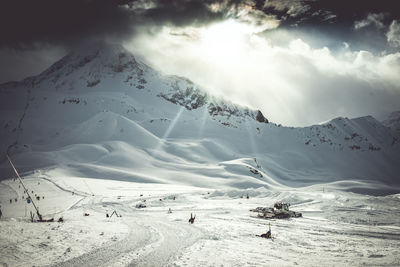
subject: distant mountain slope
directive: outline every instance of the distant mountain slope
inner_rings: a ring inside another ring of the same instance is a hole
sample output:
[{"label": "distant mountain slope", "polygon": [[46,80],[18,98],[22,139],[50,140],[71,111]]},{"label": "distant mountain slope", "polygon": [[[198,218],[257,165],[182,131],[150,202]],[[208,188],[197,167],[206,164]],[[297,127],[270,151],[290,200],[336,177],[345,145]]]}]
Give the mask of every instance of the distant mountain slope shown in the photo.
[{"label": "distant mountain slope", "polygon": [[273,187],[300,186],[344,180],[349,180],[349,187],[369,187],[359,181],[399,188],[400,158],[400,147],[397,133],[369,116],[355,119],[338,118],[324,124],[301,128],[281,127],[271,122],[259,111],[240,106],[207,94],[202,88],[185,78],[176,76],[164,76],[141,62],[119,45],[98,44],[94,46],[87,46],[66,56],[38,76],[0,86],[0,146],[1,156],[0,175],[4,178],[12,174],[4,155],[7,151],[14,159],[19,168],[24,171],[42,170],[50,173],[56,170],[61,171],[67,175],[148,182],[178,183],[211,187]]},{"label": "distant mountain slope", "polygon": [[382,121],[382,124],[386,126],[399,133],[400,133],[400,111],[394,111],[396,112],[392,112],[387,119]]}]

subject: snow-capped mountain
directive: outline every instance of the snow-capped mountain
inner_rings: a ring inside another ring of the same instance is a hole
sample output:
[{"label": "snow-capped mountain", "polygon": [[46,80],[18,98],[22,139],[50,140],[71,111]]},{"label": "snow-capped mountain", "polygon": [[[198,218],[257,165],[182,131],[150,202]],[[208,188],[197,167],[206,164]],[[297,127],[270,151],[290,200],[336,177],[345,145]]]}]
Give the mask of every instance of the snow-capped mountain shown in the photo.
[{"label": "snow-capped mountain", "polygon": [[346,187],[354,189],[370,189],[374,187],[398,190],[400,186],[400,149],[398,132],[387,127],[370,116],[353,119],[338,118],[324,124],[301,128],[283,127],[269,122],[262,112],[237,105],[211,95],[188,79],[176,76],[165,76],[141,62],[120,45],[97,44],[83,47],[69,54],[38,76],[0,85],[0,125],[1,175],[5,178],[11,176],[12,172],[5,157],[7,151],[22,171],[62,172],[66,175],[147,182],[176,183],[210,187],[268,187],[303,186],[318,183],[335,182],[338,187]]}]

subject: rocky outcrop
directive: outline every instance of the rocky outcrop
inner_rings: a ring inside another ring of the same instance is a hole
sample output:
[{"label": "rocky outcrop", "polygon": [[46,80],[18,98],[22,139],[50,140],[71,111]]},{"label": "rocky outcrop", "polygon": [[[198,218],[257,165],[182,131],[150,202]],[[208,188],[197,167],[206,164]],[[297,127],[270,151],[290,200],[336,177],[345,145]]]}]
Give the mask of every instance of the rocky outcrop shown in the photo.
[{"label": "rocky outcrop", "polygon": [[189,80],[176,77],[175,81],[171,82],[169,90],[165,92],[158,94],[158,96],[164,98],[164,99],[173,103],[178,104],[185,107],[186,109],[191,110],[199,108],[203,106],[207,103],[207,94],[199,89]]},{"label": "rocky outcrop", "polygon": [[269,122],[267,118],[266,119],[260,110],[257,111],[256,119],[257,121],[263,123],[267,123]]}]

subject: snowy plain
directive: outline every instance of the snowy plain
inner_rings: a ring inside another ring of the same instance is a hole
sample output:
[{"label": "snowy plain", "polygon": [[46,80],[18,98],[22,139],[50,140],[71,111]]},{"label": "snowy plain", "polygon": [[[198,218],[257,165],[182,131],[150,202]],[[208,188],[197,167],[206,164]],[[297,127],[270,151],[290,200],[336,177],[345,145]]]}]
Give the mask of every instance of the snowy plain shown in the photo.
[{"label": "snowy plain", "polygon": [[[164,76],[137,60],[120,46],[85,47],[67,56],[38,76],[0,86],[0,150],[9,154],[29,189],[42,198],[36,202],[45,218],[63,218],[65,222],[31,223],[29,215],[33,205],[27,203],[23,191],[4,154],[0,159],[0,203],[3,216],[0,220],[0,265],[9,266],[290,266],[399,266],[400,224],[400,135],[398,130],[369,116],[354,119],[338,118],[321,124],[297,128],[268,123],[259,112],[207,95],[201,88],[182,77]],[[302,218],[269,221],[257,218],[249,210],[258,207],[272,206],[277,200],[291,203],[291,209],[303,213]],[[256,237],[268,230],[270,222],[273,240]],[[197,216],[194,224],[187,223],[191,213]],[[123,217],[105,217],[115,211]],[[138,204],[147,205],[139,209]]]},{"label": "snowy plain", "polygon": [[[150,184],[58,176],[54,172],[50,181],[45,173],[23,179],[27,186],[46,198],[37,202],[45,218],[64,218],[64,223],[30,223],[29,211],[34,211],[32,205],[22,200],[9,204],[7,200],[23,193],[17,181],[9,180],[1,182],[1,198],[4,217],[0,223],[1,250],[0,255],[1,263],[6,266],[165,266],[354,266],[398,266],[400,259],[398,252],[400,240],[400,195],[382,196],[371,196],[341,191],[329,186],[274,191],[265,189],[225,190],[161,184]],[[290,201],[292,209],[303,213],[303,217],[281,220],[265,220],[253,217],[249,209],[261,206],[272,206],[276,200]],[[265,239],[255,236],[267,231],[269,223],[272,229],[273,240]],[[110,214],[114,210],[123,217],[106,218],[106,213]],[[196,215],[195,224],[188,224],[190,213]],[[135,208],[138,203],[146,204],[146,208]],[[170,207],[173,213],[167,213]]]}]

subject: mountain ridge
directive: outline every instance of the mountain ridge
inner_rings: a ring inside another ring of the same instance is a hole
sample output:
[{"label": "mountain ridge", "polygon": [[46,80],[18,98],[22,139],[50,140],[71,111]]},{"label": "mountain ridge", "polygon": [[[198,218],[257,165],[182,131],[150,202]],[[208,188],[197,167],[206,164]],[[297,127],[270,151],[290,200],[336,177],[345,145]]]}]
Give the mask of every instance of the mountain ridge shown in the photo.
[{"label": "mountain ridge", "polygon": [[[206,91],[186,78],[171,75],[165,76],[141,62],[120,46],[103,46],[99,48],[88,48],[69,54],[36,77],[31,77],[19,82],[0,85],[2,115],[0,119],[1,151],[8,151],[24,171],[61,169],[85,176],[109,179],[145,180],[156,181],[201,185],[239,187],[303,186],[315,183],[328,182],[350,179],[372,181],[399,185],[399,146],[397,133],[369,116],[354,119],[336,118],[324,124],[305,127],[284,127],[269,122],[259,110],[252,110],[209,95]],[[10,174],[9,167],[3,157],[0,168],[3,178]],[[87,155],[87,161],[79,155]],[[134,167],[126,169],[129,164]],[[243,159],[257,159],[248,161]]]}]

